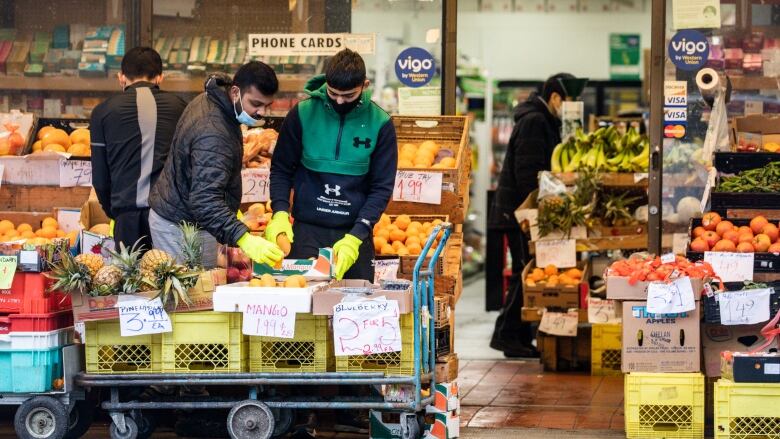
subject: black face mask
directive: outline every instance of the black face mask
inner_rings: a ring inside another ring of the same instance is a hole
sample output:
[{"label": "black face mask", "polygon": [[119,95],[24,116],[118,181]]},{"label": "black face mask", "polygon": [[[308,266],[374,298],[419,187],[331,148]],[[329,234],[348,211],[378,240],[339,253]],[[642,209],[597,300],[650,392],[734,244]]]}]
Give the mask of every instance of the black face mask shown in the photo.
[{"label": "black face mask", "polygon": [[[346,102],[339,104],[333,99],[328,96],[329,101],[334,110],[340,115],[346,115],[360,104],[361,98],[360,96],[352,102]],[[360,94],[361,96],[363,91],[361,88]]]}]

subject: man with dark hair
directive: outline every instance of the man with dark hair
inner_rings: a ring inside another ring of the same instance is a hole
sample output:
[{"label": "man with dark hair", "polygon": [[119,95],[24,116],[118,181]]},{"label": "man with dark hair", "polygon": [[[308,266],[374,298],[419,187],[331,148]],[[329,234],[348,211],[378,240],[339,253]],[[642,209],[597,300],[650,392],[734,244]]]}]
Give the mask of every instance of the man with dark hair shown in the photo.
[{"label": "man with dark hair", "polygon": [[186,108],[174,136],[170,154],[159,180],[153,189],[151,197],[150,225],[155,246],[181,259],[179,224],[183,221],[197,224],[200,228],[203,245],[203,265],[208,268],[216,266],[217,242],[239,247],[254,261],[273,265],[283,257],[282,252],[275,243],[271,243],[260,237],[251,235],[248,228],[235,217],[242,199],[242,182],[241,178],[243,141],[240,125],[257,126],[272,104],[274,95],[278,90],[278,82],[274,71],[263,62],[253,61],[240,67],[233,78],[220,74],[211,75],[205,82],[205,92],[197,96]]},{"label": "man with dark hair", "polygon": [[539,355],[532,345],[533,331],[529,324],[520,320],[523,302],[521,273],[528,259],[528,243],[513,213],[533,191],[538,188],[538,172],[551,169],[551,157],[553,149],[560,141],[562,103],[568,96],[562,80],[575,78],[568,73],[559,73],[549,78],[542,87],[542,94],[533,93],[527,100],[516,107],[514,114],[515,125],[509,141],[495,194],[495,200],[489,216],[489,225],[492,230],[500,230],[506,236],[512,259],[512,273],[504,306],[497,320],[490,344],[491,348],[503,351],[506,357],[534,357]]},{"label": "man with dark hair", "polygon": [[129,247],[140,239],[146,250],[152,249],[152,244],[148,219],[150,190],[156,181],[164,165],[176,125],[186,105],[184,101],[174,94],[159,90],[159,85],[163,79],[161,58],[154,49],[147,47],[136,47],[129,50],[123,58],[118,79],[124,93],[109,98],[94,108],[91,116],[90,131],[92,151],[92,183],[101,206],[114,223],[114,238],[118,249],[120,242]]},{"label": "man with dark hair", "polygon": [[[354,51],[345,48],[330,59],[325,74],[314,77],[304,86],[309,98],[296,105],[288,114],[281,129],[271,166],[270,193],[274,215],[266,229],[266,238],[274,243],[279,234],[284,233],[292,242],[291,259],[315,257],[320,247],[333,247],[336,258],[335,278],[374,280],[372,230],[392,195],[397,163],[397,141],[394,127],[389,115],[371,100],[363,59]],[[293,210],[294,226],[290,224],[290,190],[294,190]]]}]

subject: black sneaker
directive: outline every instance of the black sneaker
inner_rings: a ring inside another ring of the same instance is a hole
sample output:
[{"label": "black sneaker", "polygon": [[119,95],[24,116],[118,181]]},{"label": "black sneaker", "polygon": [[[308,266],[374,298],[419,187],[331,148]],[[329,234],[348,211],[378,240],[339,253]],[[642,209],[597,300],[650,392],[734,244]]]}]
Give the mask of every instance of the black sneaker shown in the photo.
[{"label": "black sneaker", "polygon": [[334,430],[338,432],[345,432],[363,434],[369,434],[369,421],[367,412],[361,411],[357,413],[340,409],[337,413],[336,423],[334,425]]},{"label": "black sneaker", "polygon": [[503,350],[504,356],[507,358],[539,358],[540,356],[539,352],[531,346],[513,346]]}]

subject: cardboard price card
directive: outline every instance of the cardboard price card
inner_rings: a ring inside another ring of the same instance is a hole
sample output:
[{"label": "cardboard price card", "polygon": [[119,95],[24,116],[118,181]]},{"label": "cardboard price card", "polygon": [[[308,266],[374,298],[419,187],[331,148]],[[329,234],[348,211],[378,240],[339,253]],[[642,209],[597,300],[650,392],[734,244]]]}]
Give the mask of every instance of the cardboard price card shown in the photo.
[{"label": "cardboard price card", "polygon": [[17,266],[17,256],[0,256],[0,290],[6,290],[10,289],[12,284],[15,273]]},{"label": "cardboard price card", "polygon": [[765,322],[770,319],[770,296],[773,289],[756,289],[733,292],[727,292],[719,293],[716,297],[719,302],[721,325],[747,325]]},{"label": "cardboard price card", "polygon": [[374,283],[378,285],[381,280],[393,280],[397,279],[397,274],[400,264],[400,259],[384,259],[380,260],[373,260],[375,270]]},{"label": "cardboard price card", "polygon": [[614,300],[606,299],[601,299],[597,297],[588,297],[588,319],[589,323],[620,323],[621,319],[617,317],[616,309]]},{"label": "cardboard price card", "polygon": [[704,252],[704,261],[712,265],[715,275],[719,277],[724,282],[735,282],[752,281],[754,272],[754,253],[707,252]]},{"label": "cardboard price card", "polygon": [[442,174],[434,172],[426,172],[404,171],[397,171],[393,195],[393,201],[402,201],[437,205],[441,203],[442,179]]},{"label": "cardboard price card", "polygon": [[576,239],[566,239],[564,240],[541,240],[535,242],[536,264],[539,267],[545,267],[548,265],[553,265],[559,268],[577,267],[576,252]]},{"label": "cardboard price card", "polygon": [[247,335],[293,339],[295,334],[296,302],[301,300],[300,296],[286,296],[275,294],[273,295],[259,295],[243,306],[243,320],[242,333]]},{"label": "cardboard price card", "polygon": [[241,171],[242,181],[242,203],[265,202],[269,200],[270,176],[270,170],[266,168],[257,168],[253,169],[244,169]]},{"label": "cardboard price card", "polygon": [[402,348],[398,302],[394,300],[387,300],[383,297],[379,299],[344,302],[334,305],[333,326],[335,356],[367,355],[390,352],[399,352]]},{"label": "cardboard price card", "polygon": [[545,310],[542,315],[541,321],[538,330],[551,335],[576,337],[578,328],[579,314],[577,310],[571,310],[566,313],[556,312],[549,312]]},{"label": "cardboard price card", "polygon": [[60,160],[60,170],[59,177],[60,187],[67,187],[88,186],[92,186],[92,167],[90,161],[80,160]]},{"label": "cardboard price card", "polygon": [[116,306],[119,310],[120,329],[120,333],[122,337],[150,334],[172,332],[172,324],[168,315],[164,309],[162,304],[160,298],[151,299],[124,297],[120,296],[120,299]]},{"label": "cardboard price card", "polygon": [[666,283],[654,282],[649,284],[647,290],[647,311],[656,314],[670,314],[681,313],[693,310],[696,308],[695,298],[691,281],[689,277],[684,277],[678,279],[671,283]]}]

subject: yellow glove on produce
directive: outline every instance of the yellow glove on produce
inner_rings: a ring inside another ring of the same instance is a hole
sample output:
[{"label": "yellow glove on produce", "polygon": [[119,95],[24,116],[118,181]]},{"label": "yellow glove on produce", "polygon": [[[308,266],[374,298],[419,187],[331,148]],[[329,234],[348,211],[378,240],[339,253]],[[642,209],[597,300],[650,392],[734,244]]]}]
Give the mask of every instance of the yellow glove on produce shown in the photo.
[{"label": "yellow glove on produce", "polygon": [[115,222],[112,218],[109,223],[109,237],[114,237]]},{"label": "yellow glove on produce", "polygon": [[336,265],[335,274],[336,280],[341,280],[345,274],[352,266],[358,258],[359,252],[359,248],[362,243],[362,241],[353,235],[347,233],[343,238],[334,244],[333,248],[336,258]]},{"label": "yellow glove on produce", "polygon": [[252,235],[246,232],[237,242],[240,249],[244,251],[249,258],[256,262],[265,264],[273,267],[282,260],[283,255],[282,250],[275,244],[261,237]]},{"label": "yellow glove on produce", "polygon": [[244,215],[243,214],[240,209],[237,212],[236,217],[238,220],[243,222]]},{"label": "yellow glove on produce", "polygon": [[265,238],[271,242],[277,242],[278,235],[282,234],[286,234],[289,241],[293,243],[294,236],[288,212],[280,211],[273,214],[271,221],[267,224],[265,232]]}]

